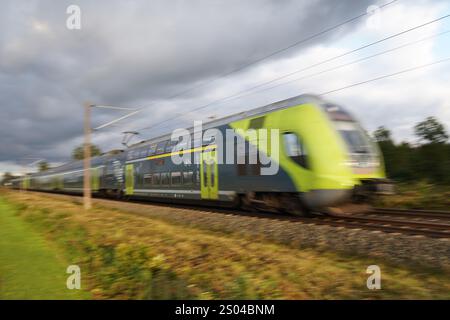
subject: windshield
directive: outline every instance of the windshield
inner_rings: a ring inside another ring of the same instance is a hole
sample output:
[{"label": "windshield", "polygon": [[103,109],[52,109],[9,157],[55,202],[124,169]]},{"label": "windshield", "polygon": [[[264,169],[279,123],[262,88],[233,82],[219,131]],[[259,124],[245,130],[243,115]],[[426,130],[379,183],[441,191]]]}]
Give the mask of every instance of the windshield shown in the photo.
[{"label": "windshield", "polygon": [[369,154],[374,153],[373,147],[371,142],[369,138],[365,133],[355,122],[343,121],[335,121],[336,127],[346,143],[349,149],[350,153],[357,154]]}]

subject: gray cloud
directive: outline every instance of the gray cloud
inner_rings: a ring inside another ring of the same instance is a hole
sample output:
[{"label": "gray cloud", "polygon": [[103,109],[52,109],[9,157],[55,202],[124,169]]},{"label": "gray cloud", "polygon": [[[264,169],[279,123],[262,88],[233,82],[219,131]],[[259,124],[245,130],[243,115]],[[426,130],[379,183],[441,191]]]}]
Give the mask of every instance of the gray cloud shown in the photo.
[{"label": "gray cloud", "polygon": [[[2,1],[0,16],[0,28],[7,31],[0,33],[0,103],[2,114],[0,121],[0,161],[15,161],[19,158],[28,155],[47,158],[51,161],[60,161],[68,158],[70,150],[81,141],[82,119],[82,102],[88,100],[96,103],[127,106],[144,105],[155,101],[159,102],[136,120],[139,124],[161,119],[178,105],[188,107],[202,102],[211,90],[220,90],[222,85],[229,85],[231,81],[216,81],[214,85],[195,90],[175,101],[164,101],[165,97],[212,79],[301,39],[363,12],[374,0],[352,1],[329,1],[325,0],[307,1],[161,1],[34,1],[20,2]],[[301,46],[272,57],[268,62],[290,58],[315,43],[325,43],[353,31],[356,25],[349,25]],[[82,30],[71,31],[66,28],[66,7],[71,4],[78,4],[82,11]],[[99,134],[97,141],[107,147],[119,144],[120,134],[113,129]],[[109,120],[117,114],[96,111],[93,123],[99,124]],[[246,71],[232,77],[232,82],[237,85],[241,78],[253,70]]]}]

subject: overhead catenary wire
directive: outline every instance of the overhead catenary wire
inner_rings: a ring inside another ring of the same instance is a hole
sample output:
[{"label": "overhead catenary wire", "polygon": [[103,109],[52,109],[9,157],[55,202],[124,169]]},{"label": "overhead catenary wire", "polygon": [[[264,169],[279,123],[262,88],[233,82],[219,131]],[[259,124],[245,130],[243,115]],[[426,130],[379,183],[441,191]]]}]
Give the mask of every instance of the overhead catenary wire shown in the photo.
[{"label": "overhead catenary wire", "polygon": [[[324,64],[344,57],[354,53],[373,46],[416,30],[432,24],[450,17],[450,13],[440,17],[419,25],[415,26],[381,39],[372,42],[351,50],[347,51],[343,53],[321,61],[308,66],[289,73],[261,83],[250,88],[240,91],[237,93],[219,99],[200,106],[186,112],[190,113],[204,109],[210,106],[228,99],[239,96],[249,91],[259,88],[263,86],[280,80],[291,76],[295,74],[309,70]],[[137,131],[141,131],[158,127],[163,124],[178,118],[184,115],[184,114],[169,118],[159,122],[136,130]]]},{"label": "overhead catenary wire", "polygon": [[[186,89],[164,98],[164,100],[170,100],[178,97],[190,92],[206,86],[220,79],[222,79],[241,71],[249,67],[257,64],[274,56],[286,51],[304,44],[314,39],[324,35],[332,31],[340,28],[346,25],[356,21],[371,14],[371,12],[367,10],[358,15],[341,22],[316,33],[308,36],[289,45],[280,49],[278,49],[266,55],[244,64],[230,71],[222,73],[210,80],[205,81],[197,85],[190,88]],[[129,117],[134,115],[156,104],[158,102],[153,102],[146,106],[138,108],[137,111],[130,115]],[[379,9],[382,9],[397,2],[402,0],[392,0],[384,4],[378,6]],[[125,118],[121,118],[112,121],[112,123],[115,123],[124,119]]]},{"label": "overhead catenary wire", "polygon": [[[323,96],[329,94],[345,90],[350,88],[355,87],[369,83],[392,77],[410,72],[443,63],[448,62],[450,61],[450,57],[446,58],[429,63],[413,67],[389,74],[373,78],[363,81],[355,83],[342,87],[327,91],[318,94],[319,96]],[[167,127],[163,127],[162,129],[167,128],[169,127],[167,125]]]},{"label": "overhead catenary wire", "polygon": [[254,91],[227,99],[224,101],[228,102],[235,99],[239,99],[247,96],[263,92],[269,90],[295,82],[306,79],[310,78],[330,72],[368,60],[389,53],[429,40],[445,35],[450,33],[450,29],[445,31],[441,32],[421,39],[406,43],[402,45],[370,55],[347,63],[341,64],[337,66],[314,73],[305,76],[280,83],[269,87]]},{"label": "overhead catenary wire", "polygon": [[447,58],[446,58],[429,63],[402,70],[397,72],[386,75],[381,76],[367,80],[355,83],[339,88],[324,92],[320,93],[319,95],[321,96],[326,95],[344,90],[372,82],[378,81],[384,79],[392,77],[417,70],[432,66],[446,62],[450,61],[450,57],[449,57]]},{"label": "overhead catenary wire", "polygon": [[[337,24],[333,26],[327,28],[319,32],[302,39],[282,48],[272,52],[269,54],[248,63],[242,65],[230,71],[220,74],[216,77],[209,81],[206,81],[196,86],[192,87],[180,92],[170,96],[165,100],[175,98],[184,94],[195,90],[208,85],[220,79],[226,78],[230,75],[241,71],[251,66],[255,65],[276,55],[286,51],[302,44],[306,43],[327,33],[348,24],[356,21],[366,16],[371,14],[370,11],[366,11],[354,17]],[[379,10],[401,0],[392,0],[382,5],[378,6]]]}]

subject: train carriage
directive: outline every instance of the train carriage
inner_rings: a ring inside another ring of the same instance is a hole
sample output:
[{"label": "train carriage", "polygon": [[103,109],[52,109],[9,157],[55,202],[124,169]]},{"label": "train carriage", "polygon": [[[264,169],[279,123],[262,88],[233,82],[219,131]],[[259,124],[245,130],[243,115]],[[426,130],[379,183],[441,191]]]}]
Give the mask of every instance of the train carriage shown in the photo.
[{"label": "train carriage", "polygon": [[[110,194],[132,198],[177,201],[198,201],[210,204],[218,203],[260,208],[267,210],[286,211],[297,214],[312,210],[317,211],[351,201],[356,196],[367,196],[382,190],[387,187],[381,154],[377,146],[355,120],[342,107],[325,101],[315,95],[303,95],[206,123],[202,128],[200,139],[196,136],[195,127],[187,130],[192,144],[179,150],[180,141],[172,140],[172,134],[164,135],[132,146],[122,153],[92,158],[92,190],[99,194]],[[31,175],[29,188],[43,190],[81,192],[83,175],[82,162],[76,162],[47,172]],[[274,163],[278,169],[274,174],[262,174]],[[189,160],[178,164],[173,161],[173,156],[181,156]],[[231,129],[236,134],[231,142],[225,138]],[[277,158],[272,153],[273,145],[279,146]],[[229,152],[233,153],[233,162],[226,161]],[[250,131],[256,132],[255,136],[247,135]],[[266,129],[265,136],[259,133]],[[215,131],[215,136],[206,134]],[[257,161],[248,161],[254,156]],[[244,152],[238,152],[241,145]],[[279,134],[271,136],[275,130]]]}]

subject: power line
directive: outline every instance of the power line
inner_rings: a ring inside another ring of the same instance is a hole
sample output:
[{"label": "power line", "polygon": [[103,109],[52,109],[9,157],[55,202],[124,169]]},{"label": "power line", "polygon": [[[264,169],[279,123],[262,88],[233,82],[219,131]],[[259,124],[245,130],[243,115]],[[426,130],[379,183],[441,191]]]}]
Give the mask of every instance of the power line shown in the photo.
[{"label": "power line", "polygon": [[[176,94],[169,97],[168,99],[174,98],[186,93],[197,89],[205,86],[230,75],[243,70],[249,67],[276,55],[280,53],[284,52],[297,46],[321,36],[327,33],[357,20],[370,14],[370,12],[366,12],[359,14],[359,15],[342,22],[317,33],[307,37],[283,48],[275,51],[267,55],[245,64],[239,67],[228,72],[223,73],[219,75],[213,79],[205,82]],[[380,9],[392,4],[401,0],[393,0],[383,5],[379,6]]]},{"label": "power line", "polygon": [[386,75],[374,78],[364,81],[356,83],[339,88],[335,89],[325,92],[318,94],[322,96],[340,91],[347,89],[365,84],[383,79],[392,77],[398,75],[413,71],[446,62],[450,61],[450,57],[430,63],[421,65],[407,69],[401,71]]},{"label": "power line", "polygon": [[[444,59],[429,63],[406,69],[393,73],[386,75],[381,76],[367,80],[355,83],[339,88],[324,92],[319,94],[321,96],[341,91],[347,89],[365,84],[387,78],[394,77],[394,76],[410,72],[428,67],[442,63],[450,61],[450,57]],[[167,128],[170,126],[167,126],[163,128]]]},{"label": "power line", "polygon": [[[232,95],[228,96],[222,98],[198,107],[188,111],[187,113],[191,113],[208,107],[212,105],[223,101],[240,95],[247,92],[277,81],[288,77],[293,75],[316,67],[321,65],[338,59],[359,51],[394,38],[437,22],[450,17],[450,14],[447,14],[438,18],[419,25],[405,30],[387,37],[378,40],[343,53],[308,66],[278,77],[268,81],[259,84],[250,88],[248,88]],[[141,131],[152,128],[157,127],[164,123],[178,118],[183,115],[179,115],[162,121],[156,124],[139,129],[136,131]]]},{"label": "power line", "polygon": [[450,30],[446,30],[448,31],[441,32],[428,37],[423,38],[415,41],[409,42],[400,46],[376,53],[376,54],[371,55],[343,64],[334,67],[318,72],[284,82],[265,88],[242,95],[235,97],[226,100],[227,102],[235,99],[239,99],[244,97],[262,92],[276,88],[290,83],[295,82],[323,74],[343,68],[364,61],[368,60],[372,58],[380,56],[384,54],[389,53],[413,45],[444,35],[450,33]]},{"label": "power line", "polygon": [[[196,86],[192,87],[169,96],[163,100],[170,100],[200,88],[208,85],[216,81],[227,77],[232,74],[236,73],[245,69],[253,65],[255,65],[269,58],[312,40],[321,36],[329,32],[339,28],[343,26],[356,21],[372,13],[366,11],[352,18],[348,19],[333,26],[327,28],[317,33],[311,35],[307,37],[295,42],[285,47],[272,52],[266,55],[255,60],[242,65],[230,71],[225,72],[215,77],[211,80],[205,81]],[[393,0],[379,6],[380,9],[384,8],[388,6],[402,0]],[[146,106],[139,108],[135,114],[157,103],[154,102]]]}]

